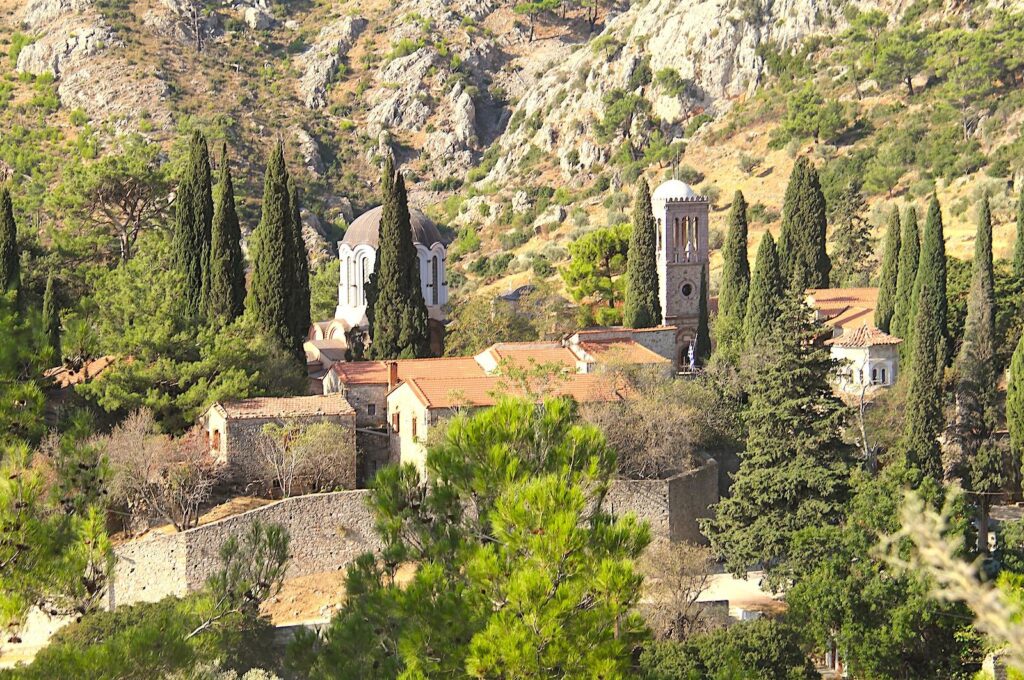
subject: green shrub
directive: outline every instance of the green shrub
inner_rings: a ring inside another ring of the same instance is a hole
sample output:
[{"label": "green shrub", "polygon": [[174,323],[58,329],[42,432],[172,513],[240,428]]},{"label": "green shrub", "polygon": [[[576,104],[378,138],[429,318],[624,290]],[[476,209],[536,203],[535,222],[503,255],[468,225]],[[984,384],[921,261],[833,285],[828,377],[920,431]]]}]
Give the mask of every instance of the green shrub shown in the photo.
[{"label": "green shrub", "polygon": [[388,54],[388,59],[392,60],[410,55],[423,47],[425,43],[424,39],[414,40],[407,38],[403,38],[396,43]]},{"label": "green shrub", "polygon": [[654,77],[654,83],[665,93],[671,96],[678,97],[683,96],[687,91],[690,86],[690,82],[682,77],[676,69],[666,67],[658,71]]}]

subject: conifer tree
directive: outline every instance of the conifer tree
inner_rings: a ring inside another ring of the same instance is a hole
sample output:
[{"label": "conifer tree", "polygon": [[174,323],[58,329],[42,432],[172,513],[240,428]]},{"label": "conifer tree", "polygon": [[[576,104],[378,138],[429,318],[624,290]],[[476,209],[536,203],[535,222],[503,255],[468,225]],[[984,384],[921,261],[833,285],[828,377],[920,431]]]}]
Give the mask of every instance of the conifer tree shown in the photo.
[{"label": "conifer tree", "polygon": [[747,348],[754,347],[763,342],[777,322],[783,293],[783,282],[775,243],[770,233],[766,232],[759,247],[752,276],[744,325],[744,335]]},{"label": "conifer tree", "polygon": [[1016,239],[1013,254],[1013,270],[1015,277],[1019,280],[1024,279],[1024,188],[1022,188],[1017,204],[1016,217]]},{"label": "conifer tree", "polygon": [[927,476],[940,483],[943,477],[943,468],[938,438],[944,427],[941,380],[936,368],[942,336],[935,304],[936,298],[931,281],[922,285],[915,321],[913,357],[908,387],[908,396],[904,416],[904,430],[896,448],[902,455],[907,466],[913,472],[915,485]]},{"label": "conifer tree", "polygon": [[203,299],[208,290],[209,282],[207,273],[209,258],[213,214],[212,183],[208,149],[205,137],[201,132],[195,131],[190,139],[187,163],[177,189],[175,201],[175,232],[174,237],[176,260],[186,280],[182,292],[187,310],[192,314],[199,314],[204,307]]},{"label": "conifer tree", "polygon": [[840,193],[836,200],[832,215],[833,226],[831,236],[832,242],[830,284],[835,287],[859,287],[868,285],[870,274],[874,266],[874,241],[869,223],[865,218],[866,205],[858,180],[852,180]]},{"label": "conifer tree", "polygon": [[295,351],[294,339],[289,319],[290,287],[294,281],[291,226],[292,216],[288,191],[288,177],[285,165],[282,144],[278,142],[269,160],[265,175],[261,221],[253,234],[251,247],[252,259],[252,279],[247,301],[247,310],[264,330],[278,339],[285,348]]},{"label": "conifer tree", "polygon": [[885,241],[885,251],[881,270],[877,303],[874,319],[874,326],[885,332],[890,332],[897,298],[897,289],[901,243],[901,229],[899,209],[893,206],[888,223]]},{"label": "conifer tree", "polygon": [[910,343],[912,332],[912,325],[911,311],[914,287],[920,256],[920,241],[916,211],[912,205],[903,215],[901,227],[901,243],[893,317],[890,326],[890,333],[895,336],[904,340],[900,347],[900,360],[905,368],[909,363]]},{"label": "conifer tree", "polygon": [[830,284],[831,263],[826,250],[827,227],[826,206],[817,171],[805,156],[797,160],[790,177],[784,198],[782,225],[778,247],[781,270],[788,289],[802,294],[806,288],[827,288]]},{"label": "conifer tree", "polygon": [[[916,320],[917,311],[922,304],[922,296],[927,294],[933,297],[928,305],[935,315],[938,335],[935,339],[936,354],[934,367],[940,380],[944,369],[948,362],[948,330],[947,323],[948,315],[946,258],[943,225],[940,206],[937,197],[933,195],[929,208],[922,240],[920,257],[915,280],[911,308],[911,313]],[[915,346],[917,327],[916,321],[911,336],[912,349],[911,361],[916,360],[917,355]]]},{"label": "conifer tree", "polygon": [[61,323],[59,313],[59,304],[55,296],[54,283],[54,278],[51,273],[47,279],[43,300],[42,317],[47,344],[53,350],[53,363],[60,363],[62,359],[61,344]]},{"label": "conifer tree", "polygon": [[657,326],[662,322],[656,249],[657,227],[653,214],[649,185],[645,179],[641,179],[634,202],[632,224],[627,261],[627,285],[623,316],[624,325],[631,328],[647,328]]},{"label": "conifer tree", "polygon": [[21,281],[19,252],[17,242],[17,229],[13,213],[13,206],[9,188],[5,186],[0,189],[0,294],[13,291],[19,296]]},{"label": "conifer tree", "polygon": [[293,336],[297,345],[301,347],[308,334],[311,323],[310,300],[309,261],[302,230],[301,208],[298,190],[293,179],[289,177],[288,183],[291,214],[290,220],[292,245],[291,252],[294,262],[292,268],[294,280],[291,288],[290,316]]},{"label": "conifer tree", "polygon": [[1024,335],[1022,335],[1016,346],[1012,356],[1008,373],[1006,404],[1006,420],[1009,433],[1011,450],[1016,461],[1024,460]]},{"label": "conifer tree", "polygon": [[774,575],[785,577],[789,571],[786,563],[799,556],[794,552],[793,539],[805,528],[839,523],[849,496],[851,451],[842,438],[847,410],[834,394],[829,380],[836,367],[827,350],[810,341],[821,328],[812,322],[807,307],[792,293],[783,300],[780,318],[761,347],[758,369],[752,373],[749,386],[748,435],[729,497],[717,503],[714,519],[703,525],[715,551],[725,557],[727,567],[735,573],[745,572],[751,565],[762,564]]},{"label": "conifer tree", "polygon": [[209,262],[209,289],[206,301],[206,313],[208,318],[229,322],[243,313],[245,304],[245,267],[241,244],[241,229],[236,209],[233,186],[227,152],[227,144],[223,145],[216,207],[211,232],[211,248]]},{"label": "conifer tree", "polygon": [[698,322],[696,334],[694,341],[694,361],[697,366],[704,366],[711,354],[712,347],[710,335],[708,301],[709,289],[707,266],[702,266]]},{"label": "conifer tree", "polygon": [[722,277],[719,292],[719,302],[716,329],[717,351],[735,359],[743,344],[743,328],[750,286],[750,272],[747,248],[748,229],[747,216],[747,204],[741,191],[737,191],[734,196],[726,239],[722,250],[723,260]]},{"label": "conifer tree", "polygon": [[427,357],[429,350],[429,335],[427,311],[420,284],[419,262],[412,238],[411,223],[404,180],[389,157],[385,164],[383,182],[384,201],[380,229],[373,300],[367,300],[374,306],[368,317],[373,319],[369,356],[374,359]]}]

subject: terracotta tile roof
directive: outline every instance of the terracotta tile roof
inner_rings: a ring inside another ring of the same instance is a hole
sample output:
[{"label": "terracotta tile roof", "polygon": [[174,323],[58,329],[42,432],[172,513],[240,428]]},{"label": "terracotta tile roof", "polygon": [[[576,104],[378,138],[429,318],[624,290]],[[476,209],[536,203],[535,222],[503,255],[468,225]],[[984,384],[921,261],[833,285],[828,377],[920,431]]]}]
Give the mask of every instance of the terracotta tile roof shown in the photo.
[{"label": "terracotta tile roof", "polygon": [[866,323],[855,329],[846,331],[841,336],[827,340],[824,344],[845,348],[864,348],[883,345],[895,345],[900,344],[902,340],[888,334],[873,326]]},{"label": "terracotta tile roof", "polygon": [[345,357],[345,353],[348,348],[347,342],[342,339],[333,339],[308,340],[304,343],[307,359],[317,360],[321,357],[326,358],[331,361],[342,361]]},{"label": "terracotta tile roof", "polygon": [[860,307],[873,311],[877,305],[878,287],[863,287],[861,288],[847,288],[807,289],[806,294],[809,304],[817,310],[825,319],[830,319],[851,307]]},{"label": "terracotta tile roof", "polygon": [[598,361],[618,361],[633,364],[647,364],[672,363],[669,359],[664,357],[632,340],[596,340],[579,342],[579,346],[589,355]]},{"label": "terracotta tile roof", "polygon": [[214,405],[224,413],[225,417],[233,419],[251,419],[296,417],[326,415],[354,415],[354,409],[341,394],[286,397],[261,397]]},{"label": "terracotta tile roof", "polygon": [[[458,379],[432,378],[413,378],[404,383],[427,408],[450,408],[458,406],[470,406],[481,407],[494,405],[502,396],[523,396],[522,389],[501,376],[487,375]],[[560,396],[570,396],[582,403],[616,401],[624,399],[623,391],[614,387],[605,375],[569,373],[562,379],[554,379],[550,389],[551,393]]]},{"label": "terracotta tile roof", "polygon": [[575,370],[577,361],[577,357],[567,348],[558,342],[539,342],[496,343],[484,350],[483,354],[488,354],[497,365],[506,360],[516,366],[527,366],[531,363],[538,364],[559,364]]},{"label": "terracotta tile roof", "polygon": [[62,389],[84,383],[88,379],[93,379],[97,377],[104,371],[117,361],[118,357],[111,355],[107,355],[88,362],[82,370],[72,371],[64,366],[58,366],[47,369],[44,373],[44,377],[52,382],[52,386]]},{"label": "terracotta tile roof", "polygon": [[[442,358],[397,360],[399,381],[417,377],[436,377],[440,378],[474,376],[480,376],[485,373],[473,357],[444,357]],[[387,361],[354,361],[337,363],[332,369],[342,383],[347,385],[388,384],[388,372]]]},{"label": "terracotta tile roof", "polygon": [[593,327],[577,331],[575,334],[581,337],[588,335],[600,335],[609,336],[618,333],[624,337],[628,337],[634,334],[639,333],[662,332],[668,330],[677,330],[677,326],[664,326],[660,326],[638,329],[628,328],[620,326],[606,327]]},{"label": "terracotta tile roof", "polygon": [[828,325],[839,328],[858,328],[866,323],[872,323],[874,316],[874,309],[856,306],[847,308],[827,321]]}]

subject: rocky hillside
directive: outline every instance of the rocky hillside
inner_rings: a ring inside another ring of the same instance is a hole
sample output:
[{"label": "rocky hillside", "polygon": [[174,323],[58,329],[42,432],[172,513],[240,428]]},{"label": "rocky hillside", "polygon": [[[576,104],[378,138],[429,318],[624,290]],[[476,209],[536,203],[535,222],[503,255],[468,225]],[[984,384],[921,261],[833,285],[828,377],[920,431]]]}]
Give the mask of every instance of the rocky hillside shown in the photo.
[{"label": "rocky hillside", "polygon": [[[872,173],[870,157],[884,151],[886,120],[901,123],[910,112],[932,125],[942,80],[922,65],[921,95],[903,99],[896,84],[857,76],[865,57],[848,58],[858,12],[880,7],[890,26],[870,28],[869,47],[911,22],[926,32],[993,23],[996,10],[980,4],[886,1],[852,4],[835,0],[661,0],[576,3],[533,17],[500,0],[353,0],[334,2],[247,0],[0,0],[0,20],[9,58],[0,67],[0,125],[11,132],[0,144],[0,171],[15,177],[21,209],[38,216],[38,223],[60,223],[66,218],[48,197],[75,163],[89,164],[112,150],[121,136],[136,132],[161,145],[173,164],[176,138],[196,126],[232,147],[247,228],[257,220],[263,157],[274,138],[284,138],[305,187],[309,236],[325,251],[352,217],[375,201],[376,167],[383,153],[394,153],[411,175],[414,202],[430,209],[454,238],[455,283],[504,286],[538,275],[551,277],[572,239],[587,229],[622,220],[636,177],[675,173],[715,196],[718,220],[736,187],[757,207],[755,232],[776,223],[786,176],[796,153],[813,152],[826,172]],[[910,160],[901,176],[866,189],[873,205],[935,189],[952,209],[997,173],[987,172],[1000,149],[1016,142],[1020,120],[1015,105],[990,106],[964,141],[985,161],[965,163],[955,178],[932,167],[952,159]],[[794,93],[813,82],[822,108],[837,111],[843,125],[825,140],[790,131]],[[950,217],[958,227],[969,224],[967,208]],[[997,93],[1016,103],[1016,87]]]}]

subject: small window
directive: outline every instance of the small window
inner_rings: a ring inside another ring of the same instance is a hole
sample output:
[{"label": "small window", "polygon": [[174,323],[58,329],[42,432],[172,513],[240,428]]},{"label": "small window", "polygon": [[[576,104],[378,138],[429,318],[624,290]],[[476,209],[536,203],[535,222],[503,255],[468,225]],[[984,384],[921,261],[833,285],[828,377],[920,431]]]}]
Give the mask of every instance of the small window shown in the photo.
[{"label": "small window", "polygon": [[412,438],[417,438],[417,421],[416,417],[411,417],[411,434]]},{"label": "small window", "polygon": [[221,445],[221,434],[219,430],[214,430],[212,437],[211,448],[216,451],[220,451]]},{"label": "small window", "polygon": [[878,370],[874,368],[872,370],[872,383],[878,383]]},{"label": "small window", "polygon": [[887,373],[885,368],[882,368],[880,371],[881,384],[886,385],[884,384],[888,384],[887,379]]},{"label": "small window", "polygon": [[397,434],[400,430],[400,414],[396,412],[392,414],[392,428]]},{"label": "small window", "polygon": [[694,286],[690,283],[684,283],[681,289],[682,295],[687,298],[691,297],[694,291]]},{"label": "small window", "polygon": [[371,403],[366,406],[367,411],[367,414],[371,416],[376,415],[376,404],[372,403]]}]

